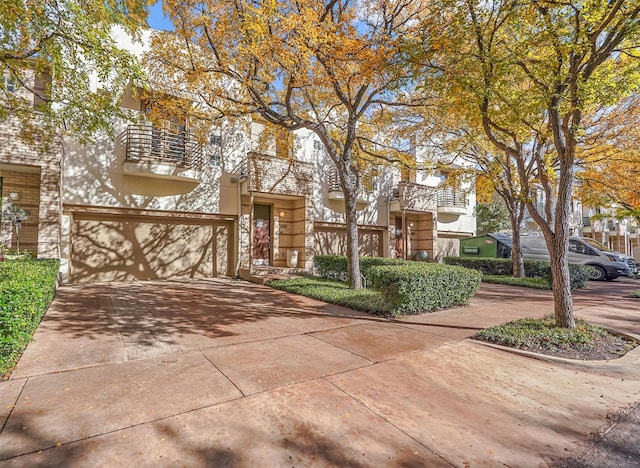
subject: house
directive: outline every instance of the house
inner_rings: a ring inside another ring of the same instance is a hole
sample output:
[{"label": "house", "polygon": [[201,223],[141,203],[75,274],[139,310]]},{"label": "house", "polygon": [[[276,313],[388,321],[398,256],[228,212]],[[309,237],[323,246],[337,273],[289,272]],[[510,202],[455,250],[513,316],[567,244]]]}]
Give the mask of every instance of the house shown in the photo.
[{"label": "house", "polygon": [[[21,229],[21,245],[39,256],[61,258],[62,280],[66,282],[123,281],[163,278],[202,278],[239,275],[247,278],[264,268],[311,269],[314,254],[345,254],[346,233],[343,198],[336,171],[315,134],[304,130],[291,133],[274,130],[258,120],[222,123],[216,126],[205,126],[188,115],[164,115],[162,119],[152,118],[154,96],[174,92],[177,99],[193,99],[189,95],[148,83],[146,91],[134,84],[122,95],[121,106],[131,114],[132,121],[113,119],[114,139],[104,134],[86,145],[70,137],[57,136],[48,153],[37,152],[19,141],[14,121],[3,122],[2,137],[7,143],[0,145],[0,174],[3,197],[17,197],[32,214]],[[447,170],[418,171],[382,166],[364,175],[365,183],[357,204],[361,254],[403,258],[426,253],[431,260],[458,253],[460,238],[475,235],[474,197],[466,192],[457,192],[445,185]],[[6,222],[1,230],[4,247],[15,246],[15,238]],[[417,152],[416,159],[427,158]]]}]

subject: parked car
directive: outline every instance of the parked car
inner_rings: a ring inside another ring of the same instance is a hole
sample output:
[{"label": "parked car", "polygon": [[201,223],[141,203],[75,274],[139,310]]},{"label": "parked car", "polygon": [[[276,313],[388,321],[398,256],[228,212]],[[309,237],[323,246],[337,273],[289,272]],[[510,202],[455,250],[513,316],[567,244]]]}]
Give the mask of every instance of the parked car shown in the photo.
[{"label": "parked car", "polygon": [[[592,239],[583,237],[569,237],[568,263],[588,265],[593,266],[596,272],[591,279],[598,280],[612,280],[622,276],[634,276],[638,270],[635,260],[628,256],[610,249],[604,245]],[[550,256],[544,238],[539,236],[522,236],[521,241],[522,254],[525,259],[550,261]]]}]

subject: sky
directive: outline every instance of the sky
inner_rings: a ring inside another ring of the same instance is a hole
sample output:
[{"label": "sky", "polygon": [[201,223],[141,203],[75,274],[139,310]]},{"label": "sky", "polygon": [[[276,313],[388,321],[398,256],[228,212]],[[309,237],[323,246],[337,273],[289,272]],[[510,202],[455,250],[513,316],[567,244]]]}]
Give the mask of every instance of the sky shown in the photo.
[{"label": "sky", "polygon": [[148,23],[151,28],[161,30],[173,30],[171,23],[168,18],[165,18],[162,11],[162,1],[157,1],[150,9],[150,11],[148,19]]}]

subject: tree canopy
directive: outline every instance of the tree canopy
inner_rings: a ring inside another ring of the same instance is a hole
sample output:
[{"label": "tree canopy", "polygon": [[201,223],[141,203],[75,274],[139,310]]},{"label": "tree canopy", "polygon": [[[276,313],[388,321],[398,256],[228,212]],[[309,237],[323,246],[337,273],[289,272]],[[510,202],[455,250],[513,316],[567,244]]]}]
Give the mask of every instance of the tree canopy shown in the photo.
[{"label": "tree canopy", "polygon": [[4,78],[0,83],[0,120],[13,115],[21,120],[23,137],[33,140],[53,134],[53,130],[66,129],[81,138],[90,136],[99,129],[109,129],[110,117],[120,112],[119,103],[123,88],[131,81],[141,77],[141,70],[135,58],[118,46],[112,34],[114,28],[119,27],[134,38],[145,22],[147,11],[147,2],[143,0],[45,0],[38,2],[27,0],[2,0],[0,4],[0,64]]},{"label": "tree canopy", "polygon": [[[429,60],[420,59],[421,52],[414,60],[426,70],[435,69],[438,73],[427,74],[424,86],[425,93],[437,96],[463,124],[485,135],[496,151],[512,161],[528,210],[542,231],[551,255],[556,322],[560,326],[574,327],[574,321],[567,260],[569,211],[572,197],[576,151],[586,131],[585,116],[616,106],[640,88],[638,61],[640,57],[640,5],[637,1],[569,0],[565,2],[505,0],[480,1],[476,0],[442,0],[437,2],[441,19],[427,35],[440,37],[436,58]],[[535,168],[535,184],[544,191],[545,205],[541,211],[530,195],[533,190],[529,168]]]}]

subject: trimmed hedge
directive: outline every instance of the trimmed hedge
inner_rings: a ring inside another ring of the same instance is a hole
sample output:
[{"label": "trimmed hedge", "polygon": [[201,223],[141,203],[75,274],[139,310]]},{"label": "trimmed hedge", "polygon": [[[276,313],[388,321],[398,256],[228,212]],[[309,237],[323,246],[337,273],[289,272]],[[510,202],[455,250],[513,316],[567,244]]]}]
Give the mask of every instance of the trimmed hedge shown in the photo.
[{"label": "trimmed hedge", "polygon": [[[395,316],[425,312],[465,304],[478,288],[482,275],[470,269],[439,264],[378,257],[360,257],[360,268],[368,286],[383,293],[386,305],[384,309]],[[347,266],[347,258],[343,256],[322,255],[314,257],[314,263],[320,276],[327,279],[345,281]]]},{"label": "trimmed hedge", "polygon": [[420,313],[465,304],[468,300],[477,290],[481,281],[481,274],[477,271],[466,268],[432,263],[415,263],[398,266],[378,266],[370,268],[371,286],[383,293],[395,315]]},{"label": "trimmed hedge", "polygon": [[10,371],[26,346],[31,340],[33,333],[54,297],[59,266],[58,260],[5,260],[0,263],[0,375],[4,375]]},{"label": "trimmed hedge", "polygon": [[[314,258],[314,264],[318,271],[319,275],[324,278],[345,281],[348,268],[346,256],[324,255],[316,255]],[[364,256],[366,257],[360,257],[360,265],[361,273],[369,284],[371,281],[370,272],[371,268],[378,266],[396,266],[410,264],[415,264],[415,262],[400,259]]]},{"label": "trimmed hedge", "polygon": [[[484,275],[500,275],[509,276],[513,274],[513,264],[511,259],[445,257],[444,262],[449,265],[456,265],[481,271]],[[535,278],[535,277],[544,278],[551,289],[552,284],[552,274],[550,262],[537,260],[524,260],[525,276]],[[571,288],[576,289],[584,288],[591,276],[595,273],[593,267],[586,265],[569,264],[569,268]]]}]

